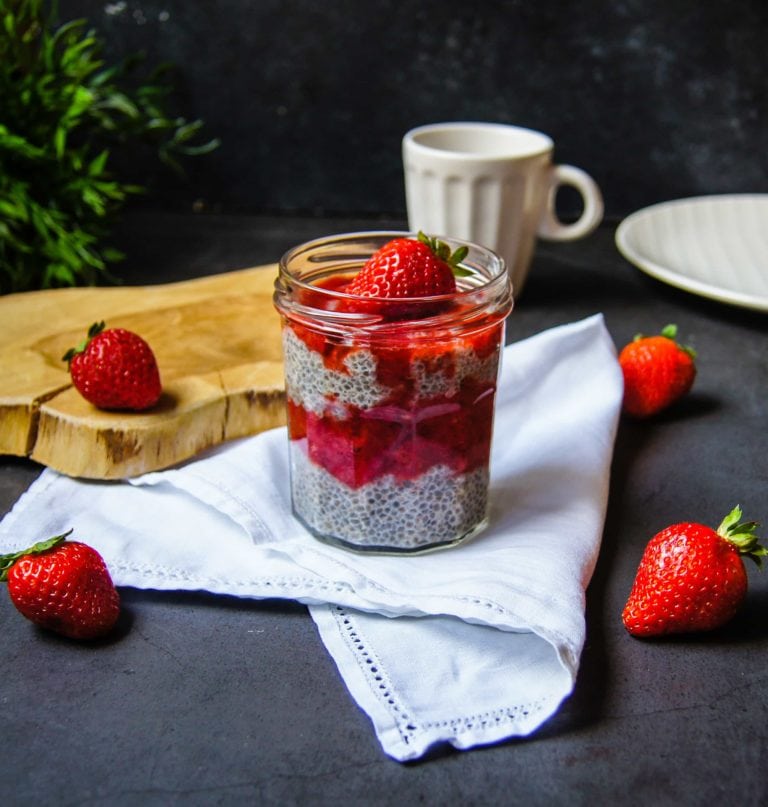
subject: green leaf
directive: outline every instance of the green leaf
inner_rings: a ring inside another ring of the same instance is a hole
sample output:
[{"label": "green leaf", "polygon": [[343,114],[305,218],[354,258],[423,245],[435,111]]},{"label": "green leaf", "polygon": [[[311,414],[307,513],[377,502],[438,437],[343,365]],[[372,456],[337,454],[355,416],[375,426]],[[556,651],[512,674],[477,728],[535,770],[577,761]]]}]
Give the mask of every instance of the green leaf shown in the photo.
[{"label": "green leaf", "polygon": [[112,227],[130,196],[149,192],[117,166],[130,166],[135,147],[154,147],[157,159],[183,174],[182,160],[208,153],[220,145],[217,140],[202,137],[203,122],[180,115],[171,107],[175,92],[166,65],[144,72],[149,78],[129,74],[143,65],[139,53],[115,64],[104,64],[104,43],[83,19],[56,24],[57,4],[34,0],[0,2],[0,219],[0,293],[55,286],[113,282],[107,265],[123,257],[107,243]]},{"label": "green leaf", "polygon": [[107,84],[115,79],[120,71],[120,67],[117,65],[101,70],[91,77],[90,84],[95,89]]},{"label": "green leaf", "polygon": [[78,118],[90,107],[94,99],[94,94],[88,87],[78,86],[73,94],[70,106],[65,117],[68,119]]},{"label": "green leaf", "polygon": [[96,106],[100,109],[109,109],[118,111],[132,119],[140,119],[140,113],[139,109],[134,102],[129,99],[128,96],[122,93],[114,92],[107,97],[99,101]]},{"label": "green leaf", "polygon": [[417,235],[418,240],[430,247],[434,254],[446,262],[451,268],[452,272],[455,277],[461,277],[472,276],[473,272],[460,264],[465,259],[469,252],[468,247],[464,245],[460,246],[452,253],[449,245],[436,238],[419,231]]},{"label": "green leaf", "polygon": [[178,150],[186,156],[196,156],[208,154],[220,147],[221,142],[217,137],[205,143],[198,146],[185,146]]},{"label": "green leaf", "polygon": [[0,582],[6,582],[9,571],[16,561],[25,556],[39,554],[46,552],[64,542],[68,536],[72,533],[71,529],[66,532],[43,541],[38,542],[26,549],[11,553],[0,555]]},{"label": "green leaf", "polygon": [[88,170],[89,175],[93,177],[102,174],[105,168],[107,160],[109,156],[109,150],[104,149],[89,163]]},{"label": "green leaf", "polygon": [[14,219],[23,222],[28,218],[24,207],[14,200],[7,200],[0,197],[0,216],[7,218]]},{"label": "green leaf", "polygon": [[759,543],[759,539],[755,532],[759,525],[756,521],[741,521],[742,515],[741,507],[737,505],[723,520],[717,530],[717,534],[736,547],[741,555],[745,555],[754,561],[759,569],[762,564],[762,558],[768,556],[768,550]]},{"label": "green leaf", "polygon": [[56,30],[50,38],[50,43],[53,48],[59,47],[66,38],[79,35],[86,22],[81,19],[76,19],[63,24]]},{"label": "green leaf", "polygon": [[106,212],[106,206],[103,197],[92,188],[88,187],[83,189],[82,196],[83,202],[95,212],[99,216],[104,216]]},{"label": "green leaf", "polygon": [[62,127],[60,127],[55,130],[54,137],[54,145],[56,156],[61,159],[66,149],[67,131]]},{"label": "green leaf", "polygon": [[75,275],[71,267],[63,263],[57,262],[47,264],[43,277],[43,288],[50,288],[60,286],[70,286],[75,285]]},{"label": "green leaf", "polygon": [[108,247],[102,248],[102,255],[107,262],[114,263],[124,260],[126,254],[116,249]]},{"label": "green leaf", "polygon": [[4,126],[0,123],[0,149],[8,151],[14,151],[20,156],[33,159],[38,159],[44,155],[44,151],[42,148],[35,146],[22,136],[16,135],[12,133]]},{"label": "green leaf", "polygon": [[672,340],[676,340],[678,327],[674,324],[669,324],[663,328],[660,333],[663,336]]},{"label": "green leaf", "polygon": [[178,144],[183,143],[192,138],[202,127],[202,121],[196,121],[188,123],[184,123],[183,121],[177,121],[178,127],[173,137],[174,144]]},{"label": "green leaf", "polygon": [[742,509],[738,504],[724,518],[718,528],[718,533],[722,534],[727,533],[735,527],[739,522],[742,516]]}]

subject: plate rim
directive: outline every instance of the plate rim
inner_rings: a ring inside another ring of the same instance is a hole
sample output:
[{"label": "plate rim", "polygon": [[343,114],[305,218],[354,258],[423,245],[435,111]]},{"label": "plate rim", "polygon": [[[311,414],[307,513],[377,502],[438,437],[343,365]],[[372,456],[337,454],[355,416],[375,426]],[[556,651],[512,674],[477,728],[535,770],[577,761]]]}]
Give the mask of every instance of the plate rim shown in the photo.
[{"label": "plate rim", "polygon": [[741,292],[695,279],[676,269],[658,263],[646,255],[639,252],[628,243],[628,234],[638,221],[661,214],[667,209],[686,206],[695,206],[700,204],[737,201],[746,203],[759,201],[768,204],[768,193],[756,193],[738,194],[715,194],[680,198],[656,203],[635,211],[624,218],[617,227],[614,239],[616,247],[625,259],[650,276],[675,287],[716,301],[764,312],[768,312],[768,297]]}]

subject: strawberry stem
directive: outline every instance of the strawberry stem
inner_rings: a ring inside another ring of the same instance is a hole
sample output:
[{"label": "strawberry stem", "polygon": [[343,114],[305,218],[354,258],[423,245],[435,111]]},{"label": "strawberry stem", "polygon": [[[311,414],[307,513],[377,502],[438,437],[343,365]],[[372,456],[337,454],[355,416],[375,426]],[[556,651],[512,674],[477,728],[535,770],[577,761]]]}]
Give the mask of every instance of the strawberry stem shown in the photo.
[{"label": "strawberry stem", "polygon": [[[661,330],[659,335],[673,341],[678,348],[689,355],[693,359],[695,359],[697,355],[695,349],[689,346],[681,345],[677,340],[677,335],[678,329],[676,324],[668,324]],[[637,333],[634,337],[633,341],[639,341],[648,337],[647,335],[642,333]]]},{"label": "strawberry stem", "polygon": [[434,237],[429,236],[419,230],[417,237],[419,241],[427,245],[435,255],[449,265],[455,277],[464,277],[472,275],[471,271],[460,265],[462,260],[466,257],[469,251],[468,247],[464,246],[460,246],[453,252],[448,244]]},{"label": "strawberry stem", "polygon": [[7,578],[8,572],[17,560],[26,555],[40,554],[49,550],[64,542],[68,536],[72,533],[72,528],[64,533],[36,543],[32,546],[26,549],[12,553],[0,555],[0,582],[6,582]]},{"label": "strawberry stem", "polygon": [[93,338],[104,330],[105,326],[105,322],[103,321],[92,323],[87,333],[87,337],[75,347],[68,350],[62,357],[62,361],[70,362],[74,356],[85,351],[86,347]]},{"label": "strawberry stem", "polygon": [[718,534],[737,548],[740,554],[747,555],[760,569],[762,565],[762,558],[768,555],[768,550],[759,543],[759,539],[755,532],[759,524],[754,521],[741,521],[742,513],[741,507],[737,505],[723,520],[717,530]]},{"label": "strawberry stem", "polygon": [[661,330],[660,335],[672,340],[675,341],[677,336],[677,328],[676,324],[669,324]]}]

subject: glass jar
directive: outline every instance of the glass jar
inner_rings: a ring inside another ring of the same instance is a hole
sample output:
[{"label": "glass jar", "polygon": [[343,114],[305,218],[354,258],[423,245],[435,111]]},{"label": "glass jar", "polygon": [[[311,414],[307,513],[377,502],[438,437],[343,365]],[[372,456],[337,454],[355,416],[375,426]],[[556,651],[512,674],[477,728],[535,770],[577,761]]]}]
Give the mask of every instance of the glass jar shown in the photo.
[{"label": "glass jar", "polygon": [[455,545],[476,535],[487,523],[489,464],[496,387],[506,317],[512,309],[511,286],[503,260],[489,249],[443,237],[453,250],[464,244],[469,250],[461,265],[470,273],[457,279],[457,293],[430,297],[374,299],[347,294],[344,288],[374,251],[395,237],[409,237],[407,233],[373,232],[328,236],[293,248],[281,258],[274,300],[282,320],[293,514],[319,539],[352,550],[383,553],[414,553]]}]

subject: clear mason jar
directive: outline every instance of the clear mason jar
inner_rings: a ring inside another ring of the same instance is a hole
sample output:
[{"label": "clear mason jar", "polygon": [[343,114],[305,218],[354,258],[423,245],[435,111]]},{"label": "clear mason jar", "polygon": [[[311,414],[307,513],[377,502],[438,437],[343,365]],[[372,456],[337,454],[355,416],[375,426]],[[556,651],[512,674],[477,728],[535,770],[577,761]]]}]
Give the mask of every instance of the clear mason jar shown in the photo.
[{"label": "clear mason jar", "polygon": [[432,297],[375,299],[350,295],[343,290],[373,252],[393,238],[410,235],[396,232],[370,232],[328,236],[293,248],[281,258],[274,300],[282,320],[293,514],[319,539],[351,550],[384,553],[414,553],[455,545],[477,535],[487,524],[489,465],[496,385],[506,318],[512,308],[511,284],[502,258],[475,244],[442,238],[453,250],[465,244],[469,251],[462,265],[470,274],[457,278],[457,293]]}]

